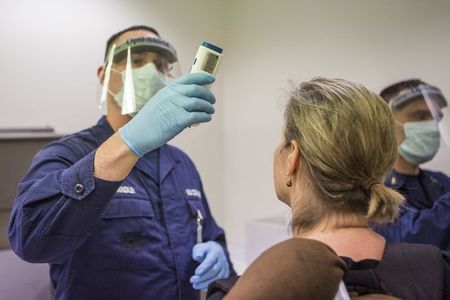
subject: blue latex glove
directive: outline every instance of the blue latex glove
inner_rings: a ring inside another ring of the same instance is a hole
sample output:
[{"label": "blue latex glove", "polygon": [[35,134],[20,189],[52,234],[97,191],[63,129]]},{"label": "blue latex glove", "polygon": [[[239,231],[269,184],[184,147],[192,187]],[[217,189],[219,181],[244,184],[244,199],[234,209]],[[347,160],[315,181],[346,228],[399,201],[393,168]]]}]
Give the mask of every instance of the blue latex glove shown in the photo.
[{"label": "blue latex glove", "polygon": [[196,244],[193,248],[192,254],[193,260],[200,262],[200,264],[195,271],[195,275],[190,278],[190,281],[194,289],[199,289],[206,290],[209,284],[216,280],[229,277],[229,265],[223,249],[221,245],[213,241],[208,241],[210,242]]},{"label": "blue latex glove", "polygon": [[214,109],[215,98],[211,91],[202,86],[214,82],[214,76],[204,73],[193,73],[182,76],[157,92],[145,105],[126,125],[119,129],[119,133],[122,139],[136,155],[140,157],[166,143],[187,127],[197,123],[207,122],[211,120]]}]

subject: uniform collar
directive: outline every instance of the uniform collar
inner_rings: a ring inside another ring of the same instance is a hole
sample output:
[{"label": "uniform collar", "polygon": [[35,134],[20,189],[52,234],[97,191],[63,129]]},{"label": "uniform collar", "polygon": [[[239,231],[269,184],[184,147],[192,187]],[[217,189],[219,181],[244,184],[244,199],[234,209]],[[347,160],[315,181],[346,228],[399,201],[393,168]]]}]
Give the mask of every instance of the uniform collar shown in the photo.
[{"label": "uniform collar", "polygon": [[[173,155],[169,145],[164,145],[154,151],[159,150],[159,162],[158,160],[159,166],[159,183],[162,183],[164,180],[175,166],[178,161]],[[152,178],[156,182],[158,182],[158,179],[153,176],[146,166],[144,160],[149,160],[149,154],[146,154],[138,160],[135,166],[139,170]]]},{"label": "uniform collar", "polygon": [[167,145],[163,145],[160,149],[160,182],[162,183],[164,180],[175,166],[178,162],[178,161],[173,154],[171,147]]},{"label": "uniform collar", "polygon": [[410,178],[415,178],[420,179],[424,173],[422,169],[419,169],[419,173],[417,175],[413,175],[405,174],[392,170],[385,180],[385,184],[390,187],[396,188],[396,189],[400,188],[405,185],[407,180]]},{"label": "uniform collar", "polygon": [[93,128],[94,133],[98,141],[98,145],[100,145],[104,142],[110,137],[114,134],[114,131],[107,120],[106,116],[102,116],[98,121],[96,125]]}]

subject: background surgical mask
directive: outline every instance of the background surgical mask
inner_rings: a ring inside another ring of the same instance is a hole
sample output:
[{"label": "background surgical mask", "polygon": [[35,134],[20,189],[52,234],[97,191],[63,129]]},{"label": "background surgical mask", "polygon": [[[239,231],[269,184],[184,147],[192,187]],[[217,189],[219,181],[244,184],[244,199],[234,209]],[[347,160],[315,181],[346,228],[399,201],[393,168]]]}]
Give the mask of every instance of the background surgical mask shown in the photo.
[{"label": "background surgical mask", "polygon": [[405,134],[405,139],[401,144],[399,148],[399,152],[404,159],[414,165],[418,165],[430,161],[435,155],[439,149],[440,145],[440,134],[436,123],[433,119],[432,121],[408,122],[404,123],[403,126]]},{"label": "background surgical mask", "polygon": [[[136,112],[129,115],[133,116],[139,112],[149,99],[161,89],[166,85],[166,80],[164,76],[157,70],[156,66],[152,63],[148,63],[141,67],[132,70],[133,76],[133,82],[135,91],[136,101]],[[122,84],[120,91],[116,94],[111,93],[116,101],[121,108],[122,106],[124,88]],[[122,71],[121,74],[122,78],[122,82],[125,82],[125,71]]]}]

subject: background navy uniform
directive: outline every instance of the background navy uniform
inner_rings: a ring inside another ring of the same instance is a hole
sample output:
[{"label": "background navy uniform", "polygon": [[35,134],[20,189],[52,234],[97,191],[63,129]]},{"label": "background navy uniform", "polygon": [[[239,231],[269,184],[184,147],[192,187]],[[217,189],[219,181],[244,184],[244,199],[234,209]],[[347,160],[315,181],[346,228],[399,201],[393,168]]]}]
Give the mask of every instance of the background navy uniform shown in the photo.
[{"label": "background navy uniform", "polygon": [[429,244],[435,245],[442,250],[450,251],[450,178],[443,173],[430,171],[421,169],[418,175],[406,175],[393,171],[387,178],[385,182],[386,185],[397,190],[404,195],[406,200],[400,212],[399,218],[393,223],[375,227],[376,231],[383,235],[388,242],[403,242]]}]

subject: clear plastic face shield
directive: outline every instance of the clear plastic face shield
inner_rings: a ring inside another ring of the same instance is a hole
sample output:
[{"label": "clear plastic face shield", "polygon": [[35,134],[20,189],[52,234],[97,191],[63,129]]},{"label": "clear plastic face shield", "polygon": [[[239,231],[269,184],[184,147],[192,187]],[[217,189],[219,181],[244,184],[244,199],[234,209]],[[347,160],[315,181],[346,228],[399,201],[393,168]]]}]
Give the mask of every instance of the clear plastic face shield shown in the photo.
[{"label": "clear plastic face shield", "polygon": [[442,139],[447,147],[450,146],[450,109],[448,105],[447,101],[441,92],[437,87],[426,85],[422,86],[421,85],[422,94],[433,117],[433,119],[436,123],[440,132]]},{"label": "clear plastic face shield", "polygon": [[100,99],[100,107],[104,107],[107,102],[108,94],[121,108],[122,115],[129,115],[133,116],[146,104],[148,100],[170,81],[180,76],[181,73],[175,49],[167,42],[161,38],[148,36],[128,39],[127,41],[119,45],[112,45],[107,57],[104,67],[104,76]]},{"label": "clear plastic face shield", "polygon": [[409,123],[427,121],[433,121],[438,129],[441,136],[446,145],[450,147],[450,112],[447,101],[439,88],[426,84],[422,84],[409,90],[404,91],[389,101],[389,105],[393,111],[400,110],[409,110],[407,117]]}]

